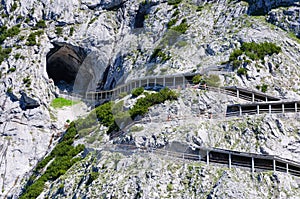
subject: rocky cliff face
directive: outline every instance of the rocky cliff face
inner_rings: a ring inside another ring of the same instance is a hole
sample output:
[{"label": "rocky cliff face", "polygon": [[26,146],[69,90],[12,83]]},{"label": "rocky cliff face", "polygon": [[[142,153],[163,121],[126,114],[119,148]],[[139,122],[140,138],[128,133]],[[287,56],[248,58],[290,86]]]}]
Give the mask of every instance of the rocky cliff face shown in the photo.
[{"label": "rocky cliff face", "polygon": [[[56,142],[55,137],[65,130],[62,121],[58,121],[49,103],[59,94],[59,90],[66,91],[73,87],[74,92],[83,93],[88,90],[110,89],[128,80],[144,76],[191,72],[209,71],[212,66],[217,66],[227,62],[230,54],[235,48],[239,48],[242,42],[273,42],[282,47],[282,51],[279,55],[266,56],[263,61],[253,61],[243,66],[248,72],[246,77],[235,72],[220,75],[223,85],[239,85],[253,89],[267,83],[269,94],[292,99],[299,99],[299,81],[300,45],[298,39],[290,35],[288,30],[299,36],[298,1],[228,1],[224,0],[212,1],[183,1],[176,6],[162,0],[143,1],[137,0],[130,1],[122,0],[43,1],[23,0],[18,1],[3,0],[0,7],[0,26],[9,29],[14,27],[20,30],[18,35],[0,28],[1,58],[3,50],[11,48],[9,55],[1,62],[0,95],[0,132],[1,175],[0,184],[2,190],[1,197],[16,196],[27,174]],[[207,144],[213,146],[259,152],[265,152],[279,154],[283,151],[294,159],[298,159],[298,126],[288,128],[286,123],[281,131],[277,125],[286,121],[276,118],[259,119],[260,129],[235,128],[240,122],[218,123],[208,141],[208,126],[196,124],[195,128],[199,135],[184,135],[172,128],[161,129],[146,135],[142,131],[139,135],[128,138],[138,145],[153,144],[164,146],[169,139]],[[198,197],[197,193],[176,182],[182,175],[184,180],[190,173],[196,172],[195,178],[200,175],[199,179],[187,179],[194,182],[211,178],[216,168],[205,168],[208,174],[202,174],[197,170],[187,171],[187,166],[174,165],[178,169],[173,171],[162,170],[163,176],[168,174],[170,180],[155,184],[155,178],[145,178],[146,174],[141,171],[137,177],[128,174],[128,178],[133,179],[126,185],[128,197],[141,193],[142,184],[151,181],[143,196],[154,194],[153,198],[158,197],[168,189],[173,197]],[[103,186],[94,192],[104,194],[114,182],[106,179],[103,184],[90,181],[88,189],[83,183],[74,182],[69,174],[64,182],[60,179],[42,194],[49,197],[62,194],[62,198],[73,194],[82,197],[93,193],[95,183]],[[217,112],[223,108],[222,101],[216,96],[205,96],[196,103],[188,104],[193,100],[184,100],[173,106],[184,109],[188,115],[197,114],[208,109],[207,105],[213,102],[219,104],[211,109]],[[258,182],[249,183],[258,189],[253,195],[264,198],[263,192],[273,186],[289,191],[279,191],[282,197],[292,195],[297,187],[293,180],[289,181],[292,186],[282,188],[283,180],[273,181],[278,177],[262,176]],[[202,189],[211,197],[223,196],[220,192],[231,184],[237,184],[236,176],[241,174],[237,170],[233,177],[226,173],[220,180],[205,182]],[[82,162],[72,169],[78,176],[94,168],[88,163]],[[24,94],[30,98],[28,108],[24,107]],[[166,110],[164,105],[159,111],[151,114],[158,115]],[[186,30],[173,28],[186,23]],[[254,140],[258,144],[247,147],[243,146]],[[135,160],[125,158],[124,166]],[[256,118],[246,124],[256,126]],[[165,168],[164,161],[159,163],[157,168]],[[250,181],[247,172],[240,172]],[[232,70],[231,65],[226,65],[227,72]],[[106,197],[113,197],[114,193],[110,191]],[[95,168],[100,169],[102,164],[98,162]],[[266,18],[262,16],[250,16],[260,14],[267,14]],[[77,185],[79,190],[68,189]],[[131,183],[135,184],[135,190],[131,190]],[[173,188],[167,187],[168,183],[174,184]],[[187,98],[192,94],[182,93]],[[265,188],[259,187],[259,183],[263,183]],[[252,196],[249,189],[246,196]],[[283,140],[277,145],[277,139]],[[155,165],[148,168],[153,171]],[[178,123],[178,128],[185,125]],[[121,192],[114,195],[120,197]],[[87,176],[82,182],[88,181]],[[159,178],[158,170],[155,175]],[[222,139],[218,138],[220,132]]]}]

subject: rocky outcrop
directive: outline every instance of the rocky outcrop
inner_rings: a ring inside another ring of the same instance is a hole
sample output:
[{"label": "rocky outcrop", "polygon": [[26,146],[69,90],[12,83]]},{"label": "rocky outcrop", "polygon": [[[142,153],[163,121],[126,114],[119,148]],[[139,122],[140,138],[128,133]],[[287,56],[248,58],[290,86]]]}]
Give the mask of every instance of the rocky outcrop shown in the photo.
[{"label": "rocky outcrop", "polygon": [[248,13],[252,15],[264,15],[266,14],[272,9],[280,7],[286,7],[295,5],[299,5],[299,1],[297,0],[246,0],[249,4],[249,6]]},{"label": "rocky outcrop", "polygon": [[[246,66],[248,77],[236,75],[236,71],[222,71],[221,82],[226,85],[238,85],[256,89],[257,85],[268,84],[268,94],[281,95],[295,98],[299,97],[299,44],[287,36],[286,32],[269,26],[265,21],[245,15],[248,6],[244,2],[223,0],[217,1],[185,1],[177,6],[170,5],[164,0],[147,1],[133,0],[100,0],[65,1],[3,0],[1,4],[0,24],[4,24],[10,28],[20,23],[20,33],[3,41],[2,48],[12,48],[11,55],[1,63],[0,98],[0,143],[4,143],[0,151],[1,157],[1,174],[0,186],[2,190],[1,197],[5,198],[9,195],[16,195],[21,189],[21,182],[25,174],[29,172],[53,145],[54,137],[62,134],[64,120],[59,126],[49,104],[59,91],[56,85],[58,80],[73,81],[74,90],[82,93],[99,89],[110,89],[129,80],[145,76],[164,75],[178,73],[209,71],[210,66],[215,66],[227,61],[231,52],[244,41],[273,42],[282,47],[282,54],[266,57],[262,61],[254,60]],[[289,147],[288,155],[297,157],[298,138],[288,140],[281,132],[276,130],[276,124],[273,119],[263,120],[263,129],[245,129],[229,124],[224,125],[225,129],[233,129],[238,136],[220,130],[220,125],[208,125],[208,112],[215,112],[221,115],[225,103],[234,103],[225,97],[207,93],[201,96],[196,92],[182,93],[182,99],[178,104],[162,105],[150,111],[149,118],[158,119],[156,124],[143,125],[144,131],[132,132],[133,135],[118,141],[130,142],[140,145],[165,147],[169,142],[178,141],[196,145],[211,143],[215,146],[231,147],[242,150],[243,146],[257,141],[257,146],[251,145],[250,149],[256,151],[262,146],[262,151],[269,153]],[[289,1],[249,1],[249,12],[262,10],[266,12]],[[85,187],[81,189],[81,184],[77,186],[75,178],[70,178],[56,193],[86,195]],[[25,90],[25,94],[36,101],[41,105],[33,109],[20,109],[20,90]],[[141,177],[133,177],[130,170],[131,179],[126,187],[137,187],[129,191],[136,195],[143,187]],[[145,189],[150,192],[152,186],[154,196],[160,197],[159,193],[165,194],[168,182],[161,177],[155,177],[156,181],[162,179],[158,185],[164,187],[156,192],[156,184]],[[177,19],[186,18],[187,28],[185,33],[176,30],[182,21]],[[198,189],[199,183],[194,190],[211,190],[213,194],[220,194],[221,186],[213,190],[210,186]],[[151,62],[151,56],[157,47],[162,49],[155,62]],[[34,39],[35,45],[28,45],[29,34],[39,32]],[[278,138],[291,144],[283,145],[276,150]],[[56,185],[45,191],[47,196],[55,195],[52,191],[56,189]],[[121,164],[112,164],[110,168],[123,168]],[[188,199],[194,196],[187,193],[181,196]],[[170,57],[167,61],[161,62],[164,55]],[[168,28],[167,24],[173,19],[174,25]],[[172,115],[172,121],[167,123],[168,114]],[[85,168],[74,168],[78,174]],[[174,188],[174,192],[188,188],[183,186],[179,189]],[[185,115],[194,119],[179,119]],[[88,189],[93,189],[93,183],[89,182]],[[120,171],[112,176],[117,180]],[[130,161],[121,161],[126,165],[131,165]],[[153,176],[159,176],[160,172],[153,172]],[[105,134],[105,128],[100,126],[100,130]],[[283,125],[284,132],[287,132],[287,125]],[[90,177],[86,176],[81,182],[85,182]],[[116,187],[107,196],[114,194]],[[4,93],[15,93],[13,97]],[[103,185],[105,189],[116,181],[108,185]],[[71,187],[79,187],[75,192]],[[201,182],[195,178],[190,181]],[[214,126],[216,131],[209,132]],[[146,177],[146,172],[140,174]],[[94,132],[98,136],[100,132]],[[142,2],[146,3],[144,8]],[[232,122],[238,124],[237,120]],[[222,140],[226,136],[226,141]]]},{"label": "rocky outcrop", "polygon": [[22,110],[33,109],[39,107],[40,105],[38,101],[33,99],[30,96],[29,98],[25,92],[20,92],[21,96],[20,101],[20,108],[21,106]]}]

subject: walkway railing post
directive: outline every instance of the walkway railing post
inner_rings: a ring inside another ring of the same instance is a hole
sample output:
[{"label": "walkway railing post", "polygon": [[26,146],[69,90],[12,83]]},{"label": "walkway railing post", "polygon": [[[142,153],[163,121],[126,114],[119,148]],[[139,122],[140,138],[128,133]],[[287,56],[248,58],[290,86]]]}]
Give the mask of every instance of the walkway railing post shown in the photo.
[{"label": "walkway railing post", "polygon": [[141,84],[141,78],[139,81],[139,87],[143,86]]},{"label": "walkway railing post", "polygon": [[276,162],[274,158],[273,160],[273,170],[275,173],[276,169]]},{"label": "walkway railing post", "polygon": [[271,104],[269,104],[269,114],[271,114]]},{"label": "walkway railing post", "polygon": [[255,96],[253,92],[252,93],[252,102],[255,102]]},{"label": "walkway railing post", "polygon": [[165,75],[163,78],[163,86],[167,86],[166,85]]},{"label": "walkway railing post", "polygon": [[237,98],[239,101],[239,91],[237,87]]},{"label": "walkway railing post", "polygon": [[265,101],[268,102],[268,98],[269,97],[265,96]]},{"label": "walkway railing post", "polygon": [[254,157],[252,157],[251,166],[251,172],[254,173]]},{"label": "walkway railing post", "polygon": [[229,169],[231,169],[231,153],[229,153]]},{"label": "walkway railing post", "polygon": [[297,112],[297,102],[295,102],[295,112]]},{"label": "walkway railing post", "polygon": [[258,104],[257,106],[257,114],[261,113],[260,112],[260,108]]},{"label": "walkway railing post", "polygon": [[182,76],[183,80],[182,86],[184,90],[185,87],[185,76]]},{"label": "walkway railing post", "polygon": [[206,151],[206,162],[208,166],[209,164],[209,151]]},{"label": "walkway railing post", "polygon": [[147,86],[149,86],[149,78],[147,78]]},{"label": "walkway railing post", "polygon": [[242,116],[242,108],[243,107],[239,106],[239,116]]},{"label": "walkway railing post", "polygon": [[287,162],[286,164],[286,169],[287,175],[289,172],[289,167]]},{"label": "walkway railing post", "polygon": [[283,103],[282,105],[282,113],[286,112],[285,111],[285,109],[284,111],[285,107]]},{"label": "walkway railing post", "polygon": [[173,80],[173,86],[175,89],[176,85],[176,77],[174,75]]}]

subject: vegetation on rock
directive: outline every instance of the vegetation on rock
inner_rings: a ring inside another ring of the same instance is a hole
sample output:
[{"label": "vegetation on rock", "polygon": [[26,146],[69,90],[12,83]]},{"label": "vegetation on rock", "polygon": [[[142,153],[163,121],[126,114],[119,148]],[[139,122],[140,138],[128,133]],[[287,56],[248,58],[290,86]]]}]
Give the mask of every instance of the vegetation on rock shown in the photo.
[{"label": "vegetation on rock", "polygon": [[78,103],[79,102],[77,102],[63,98],[59,97],[60,98],[54,98],[56,99],[52,100],[51,105],[53,108],[61,108],[65,106],[71,106]]}]

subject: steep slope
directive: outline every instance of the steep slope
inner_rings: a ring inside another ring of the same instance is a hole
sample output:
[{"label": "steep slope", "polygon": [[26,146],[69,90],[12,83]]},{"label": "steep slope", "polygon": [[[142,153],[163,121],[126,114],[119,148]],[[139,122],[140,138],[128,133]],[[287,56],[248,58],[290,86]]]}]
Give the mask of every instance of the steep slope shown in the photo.
[{"label": "steep slope", "polygon": [[[238,85],[254,89],[267,85],[267,93],[284,98],[299,99],[299,61],[300,43],[296,36],[299,36],[298,1],[228,1],[224,0],[212,1],[185,1],[175,4],[165,0],[142,1],[111,0],[95,1],[91,0],[73,1],[21,1],[3,0],[1,4],[0,28],[1,94],[0,98],[1,160],[1,176],[0,185],[2,189],[1,198],[20,193],[20,188],[26,180],[23,176],[29,176],[29,172],[36,164],[56,144],[55,140],[65,129],[62,121],[55,119],[50,103],[60,92],[72,90],[78,93],[103,89],[110,89],[129,80],[145,76],[192,72],[208,72],[216,66],[221,66],[225,69],[219,76],[223,85]],[[288,127],[289,121],[275,117],[268,118],[256,118],[241,122],[248,126],[263,126],[259,131],[247,131],[248,127],[236,129],[240,121],[232,121],[232,125],[222,121],[216,123],[210,140],[204,141],[205,145],[257,152],[267,151],[272,154],[285,154],[294,159],[298,159],[297,148],[299,126],[273,132],[273,126],[283,122]],[[230,54],[245,42],[272,42],[281,47],[281,53],[265,57],[261,60],[252,60],[244,54],[238,58],[241,62],[238,67],[247,70],[246,74],[240,74],[229,60]],[[186,136],[174,130],[174,140],[185,140]],[[141,144],[140,140],[153,136],[149,135],[136,135],[137,145]],[[224,107],[217,96],[212,96],[213,102],[220,104],[214,110]],[[207,130],[207,126],[198,123],[193,131]],[[59,74],[55,74],[56,67],[65,67]],[[197,103],[194,103],[194,109],[186,111],[188,115],[196,109]],[[248,142],[255,139],[257,144],[249,146]],[[270,137],[264,136],[268,130],[274,134]],[[204,139],[206,135],[197,135],[198,139]],[[157,114],[165,112],[164,105]],[[213,71],[209,73],[220,74],[220,71]],[[227,140],[216,138],[225,136]],[[281,143],[277,144],[277,139],[281,139]],[[292,121],[299,121],[297,116]],[[149,123],[149,130],[154,131]],[[217,193],[218,186],[212,193]],[[234,132],[228,132],[233,127]],[[49,190],[47,194],[54,194]],[[256,194],[261,194],[259,189]],[[293,149],[285,148],[289,146]]]}]

